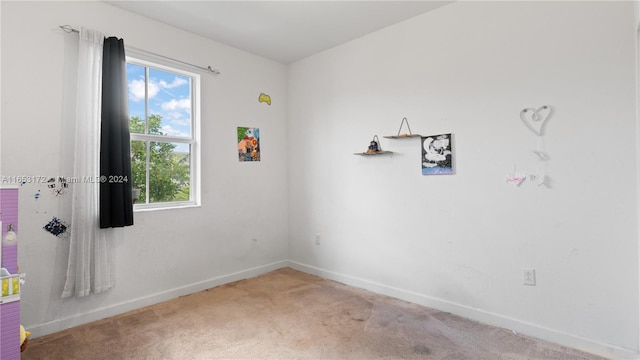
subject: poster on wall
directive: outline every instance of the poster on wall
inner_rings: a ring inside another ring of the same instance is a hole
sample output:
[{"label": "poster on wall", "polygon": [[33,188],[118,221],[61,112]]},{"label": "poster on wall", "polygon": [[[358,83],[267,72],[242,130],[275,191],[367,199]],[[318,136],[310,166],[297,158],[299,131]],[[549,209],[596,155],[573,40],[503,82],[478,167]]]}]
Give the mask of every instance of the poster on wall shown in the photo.
[{"label": "poster on wall", "polygon": [[453,158],[451,138],[452,140],[452,134],[442,134],[440,135],[436,135],[421,137],[422,147],[422,155],[421,159],[423,175],[432,175],[453,174]]},{"label": "poster on wall", "polygon": [[239,162],[256,161],[260,161],[260,145],[259,128],[239,127],[237,129],[238,150]]}]

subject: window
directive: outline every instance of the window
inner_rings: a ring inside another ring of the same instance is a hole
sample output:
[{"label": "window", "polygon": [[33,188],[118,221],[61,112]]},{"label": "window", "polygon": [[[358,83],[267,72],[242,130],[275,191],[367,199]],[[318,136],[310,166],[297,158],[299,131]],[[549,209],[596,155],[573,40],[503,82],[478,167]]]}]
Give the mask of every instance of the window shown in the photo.
[{"label": "window", "polygon": [[127,57],[127,79],[129,98],[129,111],[131,140],[132,172],[135,210],[170,208],[199,205],[198,185],[199,181],[199,163],[198,159],[199,139],[199,75],[182,70],[135,58]]}]

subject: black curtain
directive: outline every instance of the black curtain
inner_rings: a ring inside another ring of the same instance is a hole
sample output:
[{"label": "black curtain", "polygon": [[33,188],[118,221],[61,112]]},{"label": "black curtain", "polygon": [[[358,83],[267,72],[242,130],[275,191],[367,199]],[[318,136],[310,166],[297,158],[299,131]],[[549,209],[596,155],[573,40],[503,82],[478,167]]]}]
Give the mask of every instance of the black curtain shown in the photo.
[{"label": "black curtain", "polygon": [[101,134],[100,153],[100,228],[121,227],[133,225],[133,211],[131,167],[129,122],[126,74],[126,62],[123,40],[113,37],[105,38],[103,50]]}]

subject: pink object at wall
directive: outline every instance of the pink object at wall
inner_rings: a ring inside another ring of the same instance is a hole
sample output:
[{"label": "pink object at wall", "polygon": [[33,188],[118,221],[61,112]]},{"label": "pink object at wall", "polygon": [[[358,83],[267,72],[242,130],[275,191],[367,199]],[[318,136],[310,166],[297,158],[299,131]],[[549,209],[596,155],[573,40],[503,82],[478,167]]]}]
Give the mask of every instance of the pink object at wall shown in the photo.
[{"label": "pink object at wall", "polygon": [[[4,239],[8,231],[8,226],[12,225],[16,234],[18,234],[18,188],[0,188],[0,221],[2,221],[2,249],[2,267],[6,268],[11,274],[17,273],[17,243],[10,245],[4,245]],[[0,300],[0,359],[5,360],[20,360],[20,301],[16,301],[5,303]]]}]

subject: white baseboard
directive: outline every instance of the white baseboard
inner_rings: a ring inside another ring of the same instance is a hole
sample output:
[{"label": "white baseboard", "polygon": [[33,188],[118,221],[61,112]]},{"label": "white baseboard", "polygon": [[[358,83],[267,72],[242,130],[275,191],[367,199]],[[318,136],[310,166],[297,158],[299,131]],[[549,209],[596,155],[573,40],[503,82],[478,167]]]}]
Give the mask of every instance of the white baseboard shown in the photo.
[{"label": "white baseboard", "polygon": [[511,330],[518,333],[612,359],[640,359],[639,355],[636,351],[604,343],[567,333],[497,314],[488,312],[440,299],[356,277],[339,273],[293,261],[287,261],[290,267],[297,270],[349,285],[435,309],[447,312],[494,326]]},{"label": "white baseboard", "polygon": [[125,302],[112,305],[96,309],[90,312],[66,318],[54,320],[46,323],[27,326],[33,338],[35,338],[94,321],[117,315],[151,305],[172,299],[236,281],[255,277],[285,267],[289,267],[289,261],[280,261],[276,262],[216,277],[199,282],[176,288],[142,297]]}]

